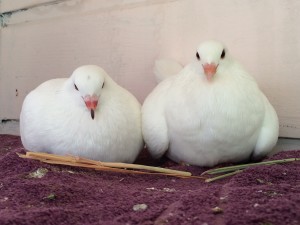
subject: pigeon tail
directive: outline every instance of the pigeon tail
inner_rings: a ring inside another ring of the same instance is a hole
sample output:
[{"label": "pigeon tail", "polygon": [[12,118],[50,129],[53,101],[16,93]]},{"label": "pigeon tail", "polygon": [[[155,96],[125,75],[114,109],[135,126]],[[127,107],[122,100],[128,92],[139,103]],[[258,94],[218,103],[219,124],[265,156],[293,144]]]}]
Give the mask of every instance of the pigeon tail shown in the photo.
[{"label": "pigeon tail", "polygon": [[183,66],[179,63],[174,60],[170,59],[160,59],[155,61],[154,69],[154,73],[157,81],[158,83],[167,78],[180,72],[183,68]]}]

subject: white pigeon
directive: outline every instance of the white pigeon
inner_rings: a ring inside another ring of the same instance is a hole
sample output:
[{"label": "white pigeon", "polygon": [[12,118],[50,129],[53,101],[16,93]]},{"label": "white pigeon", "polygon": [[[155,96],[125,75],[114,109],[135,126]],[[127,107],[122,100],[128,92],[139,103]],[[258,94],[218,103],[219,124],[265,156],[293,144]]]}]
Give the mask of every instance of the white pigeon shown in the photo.
[{"label": "white pigeon", "polygon": [[78,68],[74,71],[70,78],[53,79],[45,82],[29,93],[24,100],[20,117],[20,130],[22,143],[27,150],[52,153],[62,155],[71,155],[89,158],[94,160],[132,163],[136,158],[143,146],[141,122],[141,105],[133,95],[113,81],[103,69],[94,65],[86,65]]},{"label": "white pigeon", "polygon": [[[220,163],[245,161],[251,158],[258,159],[268,154],[276,144],[278,137],[279,127],[277,114],[265,95],[261,92],[255,80],[231,57],[223,44],[215,41],[209,41],[200,45],[196,52],[197,60],[183,68],[179,69],[178,63],[171,63],[167,60],[161,60],[156,63],[155,74],[163,73],[167,75],[158,75],[159,78],[168,77],[158,84],[145,100],[142,109],[142,126],[144,139],[149,150],[153,157],[158,158],[165,154],[171,159],[178,162],[201,166],[213,166]],[[168,76],[176,71],[176,75]]]}]

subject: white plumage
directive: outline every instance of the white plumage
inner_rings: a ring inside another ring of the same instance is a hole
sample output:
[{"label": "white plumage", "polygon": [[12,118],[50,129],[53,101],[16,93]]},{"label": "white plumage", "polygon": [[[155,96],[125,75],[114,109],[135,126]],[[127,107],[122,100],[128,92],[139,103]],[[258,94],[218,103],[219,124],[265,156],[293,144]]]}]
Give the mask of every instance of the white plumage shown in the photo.
[{"label": "white plumage", "polygon": [[157,60],[155,64],[154,71],[153,71],[155,75],[157,82],[160,82],[165,79],[178,73],[182,70],[182,65],[175,61],[170,59],[165,59],[161,60]]},{"label": "white plumage", "polygon": [[[142,109],[142,119],[144,140],[151,154],[157,158],[166,153],[168,157],[175,161],[202,166],[213,166],[219,163],[228,162],[236,162],[246,160],[252,157],[256,159],[264,156],[269,153],[277,142],[279,126],[276,112],[265,96],[258,87],[254,79],[229,55],[227,50],[221,43],[214,41],[209,41],[200,45],[197,51],[197,61],[188,65],[173,76],[159,75],[159,77],[169,77],[161,81],[145,100]],[[172,74],[178,67],[176,63],[172,63],[168,60],[161,60],[156,63],[155,73]]]},{"label": "white plumage", "polygon": [[97,66],[90,65],[80,67],[75,70],[70,78],[63,78],[50,80],[45,82],[29,93],[24,100],[20,117],[20,130],[22,142],[24,146],[27,150],[45,152],[63,155],[69,154],[102,161],[133,162],[136,158],[143,146],[141,126],[141,116],[140,105],[134,96],[114,82],[107,74],[104,70]]}]

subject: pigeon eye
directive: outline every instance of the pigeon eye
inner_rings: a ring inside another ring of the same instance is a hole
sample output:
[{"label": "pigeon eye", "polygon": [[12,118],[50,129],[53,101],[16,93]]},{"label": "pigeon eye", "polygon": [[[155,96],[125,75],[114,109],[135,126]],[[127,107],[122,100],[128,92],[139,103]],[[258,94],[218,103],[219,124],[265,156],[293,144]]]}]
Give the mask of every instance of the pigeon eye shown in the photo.
[{"label": "pigeon eye", "polygon": [[104,86],[104,81],[102,87],[103,89]]},{"label": "pigeon eye", "polygon": [[76,84],[74,84],[75,89],[78,91],[78,86],[77,88]]},{"label": "pigeon eye", "polygon": [[196,54],[197,59],[200,60],[200,56],[198,52]]},{"label": "pigeon eye", "polygon": [[223,59],[225,56],[225,50],[223,50],[221,55],[221,59]]}]

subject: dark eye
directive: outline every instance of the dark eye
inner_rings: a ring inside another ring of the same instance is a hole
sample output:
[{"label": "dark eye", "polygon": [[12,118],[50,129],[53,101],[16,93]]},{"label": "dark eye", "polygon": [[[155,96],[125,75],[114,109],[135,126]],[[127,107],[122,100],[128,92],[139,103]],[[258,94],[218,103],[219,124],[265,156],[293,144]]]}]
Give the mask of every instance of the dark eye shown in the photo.
[{"label": "dark eye", "polygon": [[197,59],[200,60],[200,56],[198,52],[196,54]]},{"label": "dark eye", "polygon": [[104,86],[104,81],[102,87],[103,89]]},{"label": "dark eye", "polygon": [[223,50],[221,56],[222,60],[225,56],[225,50]]},{"label": "dark eye", "polygon": [[78,86],[77,88],[76,84],[74,84],[75,89],[78,91]]}]

